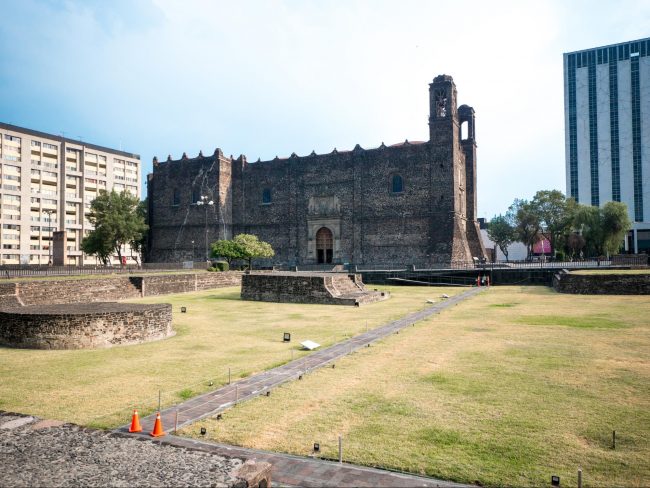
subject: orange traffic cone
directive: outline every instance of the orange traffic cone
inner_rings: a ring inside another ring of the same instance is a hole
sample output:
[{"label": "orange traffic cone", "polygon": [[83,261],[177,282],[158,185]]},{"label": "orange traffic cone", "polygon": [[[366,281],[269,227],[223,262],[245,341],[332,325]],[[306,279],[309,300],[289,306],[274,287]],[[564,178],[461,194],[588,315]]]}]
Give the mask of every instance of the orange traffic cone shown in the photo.
[{"label": "orange traffic cone", "polygon": [[134,409],[132,417],[131,425],[128,431],[132,433],[136,432],[140,432],[142,431],[142,427],[141,427],[137,410]]},{"label": "orange traffic cone", "polygon": [[160,412],[157,412],[157,415],[155,421],[153,431],[149,434],[153,437],[158,437],[166,435],[166,434],[163,430],[161,419]]}]

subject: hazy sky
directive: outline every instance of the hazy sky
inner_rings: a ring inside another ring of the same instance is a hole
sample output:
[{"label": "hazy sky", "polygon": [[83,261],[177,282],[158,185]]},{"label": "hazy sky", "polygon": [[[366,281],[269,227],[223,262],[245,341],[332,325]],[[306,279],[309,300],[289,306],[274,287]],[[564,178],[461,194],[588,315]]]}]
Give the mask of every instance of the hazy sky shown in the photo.
[{"label": "hazy sky", "polygon": [[475,107],[478,150],[478,212],[486,218],[504,212],[515,197],[530,198],[538,189],[565,189],[562,53],[650,36],[650,1],[408,1],[242,1],[100,0],[70,1],[0,0],[0,121],[141,154],[145,174],[151,171],[152,156],[195,156],[201,149],[207,154],[219,147],[227,154],[245,154],[251,161],[311,153],[350,149],[357,143],[366,148],[408,140],[428,140],[428,84],[438,73],[454,76],[460,102]]}]

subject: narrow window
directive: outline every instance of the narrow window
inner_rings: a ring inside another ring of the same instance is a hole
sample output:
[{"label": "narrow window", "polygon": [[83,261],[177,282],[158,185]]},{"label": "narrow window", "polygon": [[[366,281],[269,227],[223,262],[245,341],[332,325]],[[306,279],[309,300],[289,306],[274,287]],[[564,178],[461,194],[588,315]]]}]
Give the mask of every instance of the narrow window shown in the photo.
[{"label": "narrow window", "polygon": [[194,204],[200,201],[201,200],[200,196],[201,198],[200,192],[196,191],[198,190],[193,190],[192,193],[192,203],[194,203]]},{"label": "narrow window", "polygon": [[271,190],[267,188],[263,190],[262,197],[262,203],[265,204],[270,204],[272,201],[271,194]]},{"label": "narrow window", "polygon": [[173,192],[172,206],[176,206],[180,205],[180,193],[178,189],[174,189]]},{"label": "narrow window", "polygon": [[392,192],[395,193],[402,193],[403,191],[403,180],[401,176],[399,175],[393,175],[392,180]]}]

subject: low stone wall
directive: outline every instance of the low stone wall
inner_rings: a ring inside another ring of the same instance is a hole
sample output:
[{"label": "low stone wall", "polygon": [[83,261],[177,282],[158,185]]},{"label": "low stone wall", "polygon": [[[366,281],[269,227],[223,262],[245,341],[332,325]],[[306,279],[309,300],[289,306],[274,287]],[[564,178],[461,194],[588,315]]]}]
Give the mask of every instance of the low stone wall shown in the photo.
[{"label": "low stone wall", "polygon": [[23,281],[0,283],[0,309],[22,303],[26,306],[39,305],[116,301],[133,298],[198,291],[213,288],[241,285],[242,272],[215,272],[213,273],[184,273],[164,275],[115,277],[94,279],[45,280]]},{"label": "low stone wall", "polygon": [[382,292],[367,291],[361,281],[361,275],[338,273],[273,272],[271,272],[273,273],[253,273],[243,275],[241,297],[245,300],[251,300],[273,302],[349,305],[359,305],[389,298],[389,294]]},{"label": "low stone wall", "polygon": [[565,271],[555,275],[553,279],[553,286],[555,290],[562,293],[585,294],[624,295],[646,295],[650,294],[650,272],[647,274],[625,274],[613,272],[610,274],[582,274],[570,273]]},{"label": "low stone wall", "polygon": [[40,280],[30,281],[21,281],[15,283],[17,295],[25,306],[67,303],[80,303],[113,301],[141,297],[141,289],[142,277],[112,277],[100,279]]},{"label": "low stone wall", "polygon": [[216,288],[234,286],[241,286],[243,272],[231,271],[226,272],[212,272],[196,274],[196,291]]},{"label": "low stone wall", "polygon": [[88,304],[65,304],[42,306],[26,306],[0,312],[0,344],[13,347],[41,349],[72,349],[101,348],[159,340],[173,335],[172,322],[172,308],[170,304],[130,304],[107,302]]}]

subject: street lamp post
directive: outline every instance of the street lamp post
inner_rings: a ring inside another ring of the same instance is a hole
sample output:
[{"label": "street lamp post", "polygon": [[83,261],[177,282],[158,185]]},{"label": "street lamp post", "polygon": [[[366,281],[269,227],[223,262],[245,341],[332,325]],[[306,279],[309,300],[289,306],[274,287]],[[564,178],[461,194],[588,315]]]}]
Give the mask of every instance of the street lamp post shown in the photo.
[{"label": "street lamp post", "polygon": [[48,265],[52,265],[52,254],[53,234],[51,216],[56,213],[56,210],[48,209],[43,210],[43,212],[48,215],[48,221],[50,232],[50,241],[48,247]]},{"label": "street lamp post", "polygon": [[214,203],[211,199],[210,201],[208,196],[204,196],[202,195],[199,201],[196,202],[197,205],[205,207],[205,254],[206,262],[210,261],[209,260],[208,245],[208,207],[214,205]]}]

